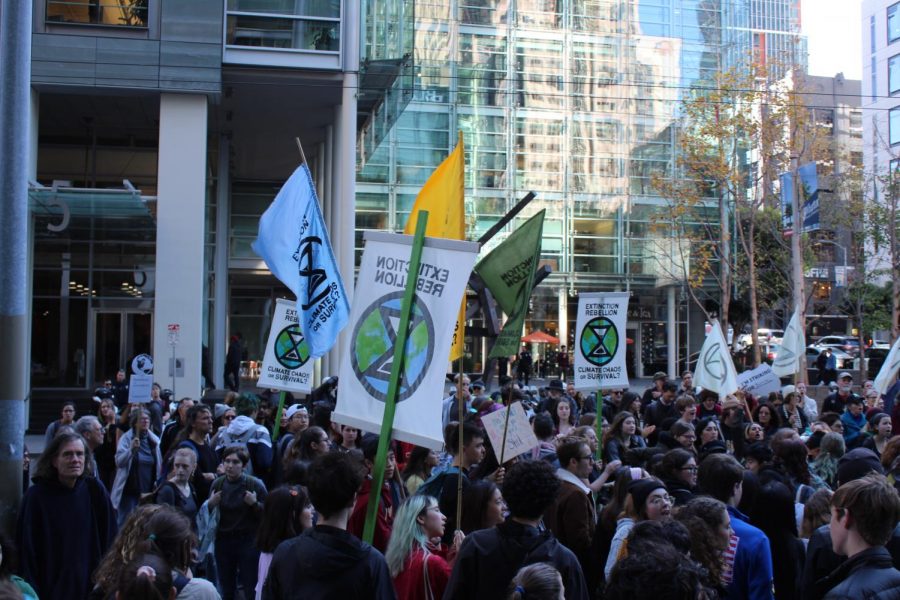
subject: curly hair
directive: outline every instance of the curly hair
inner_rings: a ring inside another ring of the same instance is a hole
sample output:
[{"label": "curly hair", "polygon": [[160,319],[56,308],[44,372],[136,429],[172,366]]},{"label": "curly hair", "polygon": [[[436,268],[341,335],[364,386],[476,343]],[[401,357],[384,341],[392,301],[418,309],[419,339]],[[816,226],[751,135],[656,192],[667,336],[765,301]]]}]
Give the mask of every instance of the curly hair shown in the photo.
[{"label": "curly hair", "polygon": [[808,462],[808,450],[805,444],[799,440],[787,440],[773,446],[774,454],[774,460],[776,467],[787,475],[795,482],[810,485],[811,479]]},{"label": "curly hair", "polygon": [[882,464],[886,472],[892,469],[894,462],[900,454],[900,435],[894,435],[886,444],[882,453]]},{"label": "curly hair", "polygon": [[539,519],[543,513],[556,499],[561,483],[557,477],[554,468],[545,461],[523,461],[512,465],[505,475],[502,486],[502,494],[512,516],[528,519]]},{"label": "curly hair", "polygon": [[689,530],[691,543],[691,556],[701,564],[708,572],[708,584],[712,587],[718,587],[722,584],[725,565],[724,560],[724,553],[728,546],[728,541],[721,535],[720,531],[729,520],[726,506],[723,502],[709,497],[701,496],[692,499],[677,512],[675,519],[683,524]]},{"label": "curly hair", "polygon": [[644,552],[630,554],[615,564],[603,596],[608,600],[633,600],[641,598],[672,599],[690,599],[708,597],[716,597],[703,585],[707,574],[702,566],[686,557],[669,544],[660,544],[646,549]]},{"label": "curly hair", "polygon": [[122,566],[131,563],[141,554],[140,549],[141,543],[147,539],[147,524],[154,515],[164,509],[162,505],[152,504],[138,506],[128,517],[120,529],[113,543],[93,574],[93,583],[107,594],[115,592]]},{"label": "curly hair", "polygon": [[[781,427],[781,419],[779,414],[773,405],[767,402],[761,402],[752,412],[752,421],[761,424],[765,429],[768,432],[774,431]],[[765,408],[769,411],[770,417],[769,423],[764,425],[759,421],[759,413],[762,408]]]}]

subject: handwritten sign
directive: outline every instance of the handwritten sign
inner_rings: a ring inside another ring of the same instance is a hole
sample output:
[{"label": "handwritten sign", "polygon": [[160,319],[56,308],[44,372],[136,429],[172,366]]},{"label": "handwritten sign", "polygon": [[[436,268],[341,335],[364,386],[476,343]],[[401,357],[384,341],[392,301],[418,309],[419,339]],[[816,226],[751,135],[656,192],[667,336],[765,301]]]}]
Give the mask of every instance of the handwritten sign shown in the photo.
[{"label": "handwritten sign", "polygon": [[745,391],[756,396],[766,396],[771,392],[781,390],[781,381],[768,364],[763,364],[755,369],[743,372],[738,375],[737,380],[739,387]]},{"label": "handwritten sign", "polygon": [[504,462],[533,449],[539,443],[534,433],[523,408],[519,401],[511,405],[505,448],[502,452],[498,450],[503,446],[503,436],[506,419],[507,407],[481,417],[483,425],[499,460],[501,456]]}]

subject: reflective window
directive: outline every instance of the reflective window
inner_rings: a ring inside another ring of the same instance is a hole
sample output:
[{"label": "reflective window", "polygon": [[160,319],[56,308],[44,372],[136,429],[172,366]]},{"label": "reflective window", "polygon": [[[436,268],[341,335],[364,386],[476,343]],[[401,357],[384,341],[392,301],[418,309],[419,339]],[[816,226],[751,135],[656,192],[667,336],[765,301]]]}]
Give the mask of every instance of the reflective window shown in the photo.
[{"label": "reflective window", "polygon": [[900,39],[900,11],[900,2],[887,8],[887,26],[888,42],[890,43]]},{"label": "reflective window", "polygon": [[340,50],[340,0],[310,0],[299,5],[291,0],[228,0],[226,28],[226,45],[268,48],[312,50],[336,52]]},{"label": "reflective window", "polygon": [[900,107],[896,107],[889,110],[889,141],[890,145],[900,144]]},{"label": "reflective window", "polygon": [[888,59],[888,69],[889,93],[892,95],[900,91],[900,55],[896,55]]},{"label": "reflective window", "polygon": [[50,23],[72,23],[143,28],[147,27],[149,0],[47,0],[46,9],[46,21]]}]

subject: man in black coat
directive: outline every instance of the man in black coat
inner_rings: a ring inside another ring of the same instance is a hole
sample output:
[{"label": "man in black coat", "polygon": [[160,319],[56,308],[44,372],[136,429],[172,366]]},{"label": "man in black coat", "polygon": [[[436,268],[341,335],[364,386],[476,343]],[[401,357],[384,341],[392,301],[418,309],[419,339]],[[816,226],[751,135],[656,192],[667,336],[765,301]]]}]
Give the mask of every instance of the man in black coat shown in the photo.
[{"label": "man in black coat", "polygon": [[540,562],[549,563],[560,572],[565,589],[565,599],[570,600],[587,600],[589,593],[579,562],[571,550],[560,544],[551,532],[539,529],[542,516],[555,500],[561,484],[552,466],[543,461],[525,461],[514,464],[505,475],[502,492],[510,512],[509,518],[497,527],[477,531],[467,536],[460,549],[443,600],[458,600],[474,598],[503,598],[512,579],[521,567]]},{"label": "man in black coat", "polygon": [[274,554],[262,597],[267,600],[313,598],[392,599],[396,597],[391,577],[382,553],[345,531],[355,503],[356,493],[365,477],[356,460],[348,454],[332,453],[317,457],[308,470],[307,483],[310,497],[320,518],[315,527],[279,545]]},{"label": "man in black coat", "polygon": [[868,475],[840,487],[832,498],[830,531],[833,550],[840,555],[845,555],[849,558],[827,577],[816,584],[819,591],[826,591],[824,598],[830,600],[865,598],[900,598],[900,572],[892,566],[892,557],[884,545],[890,539],[894,528],[900,520],[900,497],[892,485],[881,475]]}]

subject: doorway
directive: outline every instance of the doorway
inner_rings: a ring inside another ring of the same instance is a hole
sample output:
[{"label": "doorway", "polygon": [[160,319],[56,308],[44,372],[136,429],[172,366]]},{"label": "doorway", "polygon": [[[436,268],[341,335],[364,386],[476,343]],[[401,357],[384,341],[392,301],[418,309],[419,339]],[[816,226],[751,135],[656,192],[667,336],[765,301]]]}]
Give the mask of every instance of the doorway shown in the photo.
[{"label": "doorway", "polygon": [[96,310],[92,313],[93,325],[91,329],[94,354],[93,371],[93,383],[98,385],[109,379],[114,379],[118,369],[123,368],[130,374],[130,362],[136,354],[152,354],[152,314],[148,312]]}]

